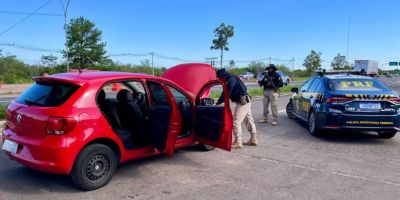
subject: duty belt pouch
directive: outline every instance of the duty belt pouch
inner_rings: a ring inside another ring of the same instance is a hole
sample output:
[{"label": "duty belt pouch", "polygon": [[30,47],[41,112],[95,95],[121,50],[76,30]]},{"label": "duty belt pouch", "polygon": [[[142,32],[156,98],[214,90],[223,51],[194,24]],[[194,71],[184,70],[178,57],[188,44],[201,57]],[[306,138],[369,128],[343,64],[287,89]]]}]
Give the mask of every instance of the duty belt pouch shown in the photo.
[{"label": "duty belt pouch", "polygon": [[244,105],[250,102],[250,97],[247,95],[243,96],[240,96],[240,104],[243,105]]}]

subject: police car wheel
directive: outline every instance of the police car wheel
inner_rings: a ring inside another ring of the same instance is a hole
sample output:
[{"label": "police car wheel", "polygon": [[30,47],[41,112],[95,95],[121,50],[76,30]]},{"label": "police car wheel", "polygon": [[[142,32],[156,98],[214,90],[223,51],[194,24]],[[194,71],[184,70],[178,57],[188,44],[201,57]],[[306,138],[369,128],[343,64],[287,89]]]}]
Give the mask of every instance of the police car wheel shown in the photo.
[{"label": "police car wheel", "polygon": [[293,119],[297,118],[296,117],[294,114],[293,104],[291,100],[287,105],[286,108],[286,112],[289,118]]},{"label": "police car wheel", "polygon": [[388,139],[394,137],[396,135],[397,131],[392,131],[388,132],[378,132],[379,137],[381,138]]},{"label": "police car wheel", "polygon": [[311,112],[308,119],[309,131],[310,134],[314,136],[318,136],[319,135],[319,131],[317,127],[317,124],[315,114],[314,112]]}]

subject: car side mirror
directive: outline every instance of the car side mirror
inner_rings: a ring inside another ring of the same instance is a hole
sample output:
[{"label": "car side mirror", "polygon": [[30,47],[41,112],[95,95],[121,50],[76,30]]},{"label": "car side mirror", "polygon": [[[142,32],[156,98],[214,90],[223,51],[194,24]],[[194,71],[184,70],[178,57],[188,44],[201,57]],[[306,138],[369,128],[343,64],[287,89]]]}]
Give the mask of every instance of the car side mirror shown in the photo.
[{"label": "car side mirror", "polygon": [[206,106],[210,106],[214,105],[214,99],[210,98],[202,98],[200,101],[200,105]]},{"label": "car side mirror", "polygon": [[292,89],[291,87],[291,92],[294,93],[298,93],[298,88],[297,87],[293,87]]}]

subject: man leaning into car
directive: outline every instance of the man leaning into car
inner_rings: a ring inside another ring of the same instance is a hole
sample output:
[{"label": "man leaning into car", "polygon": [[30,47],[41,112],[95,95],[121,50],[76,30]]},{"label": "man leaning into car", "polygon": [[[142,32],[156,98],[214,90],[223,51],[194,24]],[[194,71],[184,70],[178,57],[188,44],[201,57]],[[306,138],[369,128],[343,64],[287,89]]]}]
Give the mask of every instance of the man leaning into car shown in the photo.
[{"label": "man leaning into car", "polygon": [[[243,121],[244,121],[251,136],[249,140],[242,144],[247,145],[257,146],[256,129],[252,115],[251,110],[251,101],[249,96],[247,92],[247,88],[246,87],[239,77],[229,74],[224,68],[217,71],[217,77],[221,78],[226,80],[229,93],[230,100],[236,104],[235,110],[233,118],[233,129],[234,141],[231,147],[237,149],[242,149],[241,135],[242,130],[241,125]],[[218,105],[224,102],[224,97],[222,93],[219,99],[218,98],[217,105]]]}]

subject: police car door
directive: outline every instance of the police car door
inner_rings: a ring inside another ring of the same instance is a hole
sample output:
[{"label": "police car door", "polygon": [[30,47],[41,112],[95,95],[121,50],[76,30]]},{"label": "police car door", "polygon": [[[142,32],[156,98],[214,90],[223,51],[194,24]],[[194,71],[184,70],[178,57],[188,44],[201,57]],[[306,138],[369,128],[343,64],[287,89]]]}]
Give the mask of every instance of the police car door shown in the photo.
[{"label": "police car door", "polygon": [[322,79],[320,77],[316,77],[311,84],[306,95],[304,96],[305,98],[305,110],[307,110],[307,114],[306,117],[308,118],[310,108],[313,106],[315,101],[319,98],[319,94],[317,90],[318,87],[321,82]]},{"label": "police car door", "polygon": [[[232,129],[233,121],[232,114],[230,109],[230,105],[227,86],[225,82],[226,81],[214,80],[205,84],[198,94],[195,101],[194,126],[195,138],[198,142],[226,150],[230,151],[231,147],[232,139]],[[222,92],[224,96],[224,102],[223,106],[214,105],[213,99],[209,99],[209,94],[216,93],[220,93]]]},{"label": "police car door", "polygon": [[309,102],[311,95],[309,89],[315,80],[315,78],[312,78],[303,85],[299,92],[299,97],[298,112],[297,112],[299,116],[305,120],[308,120],[308,112],[310,107]]}]

